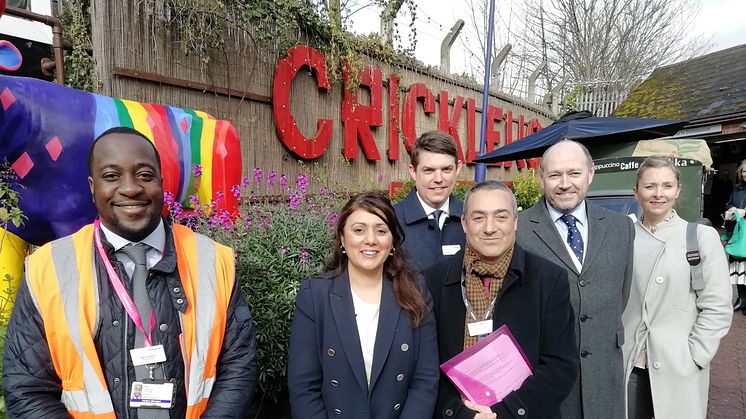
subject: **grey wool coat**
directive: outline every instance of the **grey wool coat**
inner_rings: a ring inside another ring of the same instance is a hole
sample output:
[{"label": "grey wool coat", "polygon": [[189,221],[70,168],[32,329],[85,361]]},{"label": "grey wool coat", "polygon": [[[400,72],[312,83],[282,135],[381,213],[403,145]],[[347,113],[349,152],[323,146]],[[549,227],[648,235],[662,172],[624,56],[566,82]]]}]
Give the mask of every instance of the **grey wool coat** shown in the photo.
[{"label": "grey wool coat", "polygon": [[703,268],[704,288],[695,292],[691,286],[689,265],[686,258],[686,221],[676,215],[652,234],[639,223],[635,223],[636,235],[634,246],[635,268],[630,298],[623,316],[627,338],[624,347],[626,371],[628,377],[643,346],[647,342],[647,364],[656,419],[705,419],[707,410],[710,364],[718,348],[721,339],[728,331],[732,320],[731,289],[727,260],[717,232],[713,228],[699,225],[697,230],[701,261]]},{"label": "grey wool coat", "polygon": [[571,393],[560,407],[562,419],[624,419],[626,415],[624,368],[622,350],[624,339],[622,316],[629,294],[632,275],[632,254],[634,231],[633,223],[628,217],[605,209],[586,201],[588,224],[588,237],[582,270],[578,272],[565,245],[566,238],[560,236],[550,216],[544,198],[534,206],[520,213],[516,240],[524,249],[537,254],[567,269],[570,288],[570,299],[576,318],[576,332],[580,361],[580,375]]}]

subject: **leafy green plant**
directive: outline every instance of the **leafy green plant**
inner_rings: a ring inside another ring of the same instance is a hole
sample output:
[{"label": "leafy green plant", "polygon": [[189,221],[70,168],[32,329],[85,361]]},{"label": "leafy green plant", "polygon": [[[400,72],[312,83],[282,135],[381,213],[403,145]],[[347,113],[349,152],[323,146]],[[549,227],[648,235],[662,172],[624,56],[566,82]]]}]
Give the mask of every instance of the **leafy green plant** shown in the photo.
[{"label": "leafy green plant", "polygon": [[516,176],[513,181],[513,191],[516,198],[517,204],[520,210],[529,208],[536,204],[541,199],[541,189],[540,182],[533,169]]},{"label": "leafy green plant", "polygon": [[[0,166],[0,229],[2,229],[2,234],[0,237],[0,251],[1,253],[6,236],[7,229],[11,223],[16,227],[21,227],[27,218],[18,206],[20,197],[16,189],[22,186],[17,183],[17,176],[6,159]],[[4,344],[6,328],[11,313],[8,307],[12,306],[15,293],[13,285],[15,279],[9,274],[5,274],[0,281],[4,282],[4,286],[0,287],[0,356],[4,351]],[[4,419],[6,416],[3,394],[2,382],[0,379],[0,419]],[[0,376],[2,373],[2,361],[0,357]]]},{"label": "leafy green plant", "polygon": [[[233,215],[217,207],[224,196],[219,195],[209,204],[200,203],[196,195],[189,198],[193,208],[184,208],[166,193],[165,201],[176,221],[233,248],[236,254],[236,274],[247,302],[251,309],[256,326],[258,343],[259,385],[263,398],[276,401],[285,388],[290,326],[294,311],[296,293],[300,280],[322,273],[333,246],[334,238],[333,226],[346,195],[323,189],[316,195],[307,194],[310,178],[304,174],[299,175],[291,186],[286,176],[270,172],[265,175],[260,168],[256,168],[251,179],[245,178],[230,191],[239,199],[239,213]],[[202,170],[195,166],[194,173],[198,180]]]}]

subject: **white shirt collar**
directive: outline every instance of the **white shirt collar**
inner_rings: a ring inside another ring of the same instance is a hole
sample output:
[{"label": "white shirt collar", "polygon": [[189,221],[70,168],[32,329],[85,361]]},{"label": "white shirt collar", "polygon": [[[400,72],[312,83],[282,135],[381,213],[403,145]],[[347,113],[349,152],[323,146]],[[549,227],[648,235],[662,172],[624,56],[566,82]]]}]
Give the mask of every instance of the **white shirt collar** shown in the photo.
[{"label": "white shirt collar", "polygon": [[[158,226],[145,238],[138,243],[148,244],[151,248],[158,250],[161,255],[163,253],[165,246],[165,229],[162,218],[160,220]],[[103,233],[108,242],[113,246],[115,251],[119,250],[132,242],[111,231],[102,222],[100,226]]]},{"label": "white shirt collar", "polygon": [[[586,204],[585,199],[581,204],[577,206],[574,210],[569,213],[575,217],[579,223],[583,225],[587,225],[587,215]],[[546,200],[545,203],[551,219],[554,222],[556,222],[565,214],[552,207]]]},{"label": "white shirt collar", "polygon": [[[430,206],[420,197],[419,192],[416,191],[416,195],[424,210],[428,217],[437,209]],[[450,215],[449,208],[450,195],[439,209],[443,211],[446,215]]]}]

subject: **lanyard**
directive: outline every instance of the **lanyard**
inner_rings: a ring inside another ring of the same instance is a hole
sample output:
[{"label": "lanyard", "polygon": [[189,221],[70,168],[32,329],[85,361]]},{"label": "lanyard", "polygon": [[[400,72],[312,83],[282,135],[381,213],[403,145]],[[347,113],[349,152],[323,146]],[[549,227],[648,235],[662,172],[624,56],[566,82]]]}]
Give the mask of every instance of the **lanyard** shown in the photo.
[{"label": "lanyard", "polygon": [[155,320],[153,311],[151,309],[150,318],[150,329],[148,333],[145,333],[140,315],[132,299],[126,290],[121,280],[112,265],[103,247],[100,236],[100,222],[98,218],[94,222],[94,234],[96,246],[105,266],[111,283],[117,295],[125,310],[137,328],[144,336],[144,342],[146,347],[152,346],[151,338]]},{"label": "lanyard", "polygon": [[[473,309],[468,300],[466,293],[466,274],[465,269],[462,273],[461,285],[461,289],[462,297],[466,310],[470,317],[475,321],[480,321]],[[491,302],[488,307],[485,313],[482,317],[482,321],[488,320],[494,308],[497,299],[497,295]]]}]

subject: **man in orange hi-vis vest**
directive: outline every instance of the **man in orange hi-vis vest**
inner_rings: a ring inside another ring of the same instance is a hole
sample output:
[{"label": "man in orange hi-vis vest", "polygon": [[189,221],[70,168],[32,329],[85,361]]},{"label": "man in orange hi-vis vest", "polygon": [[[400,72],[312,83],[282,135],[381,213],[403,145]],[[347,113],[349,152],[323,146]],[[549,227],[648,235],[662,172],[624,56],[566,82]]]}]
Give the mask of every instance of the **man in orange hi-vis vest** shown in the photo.
[{"label": "man in orange hi-vis vest", "polygon": [[100,218],[75,233],[44,245],[27,259],[25,275],[7,331],[3,367],[6,406],[10,417],[139,418],[246,418],[257,379],[255,328],[235,275],[233,250],[181,226],[170,224],[162,218],[163,198],[160,158],[152,143],[136,130],[121,127],[108,130],[99,136],[89,152],[90,188]]}]

